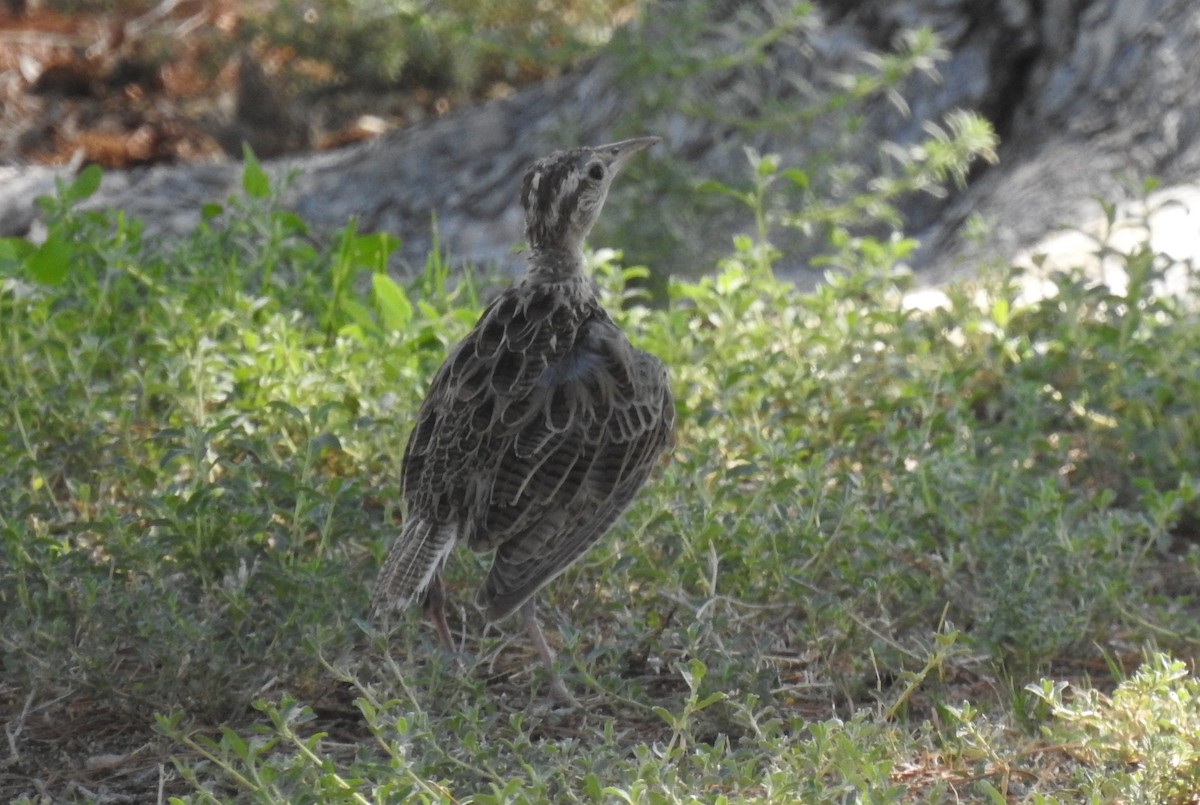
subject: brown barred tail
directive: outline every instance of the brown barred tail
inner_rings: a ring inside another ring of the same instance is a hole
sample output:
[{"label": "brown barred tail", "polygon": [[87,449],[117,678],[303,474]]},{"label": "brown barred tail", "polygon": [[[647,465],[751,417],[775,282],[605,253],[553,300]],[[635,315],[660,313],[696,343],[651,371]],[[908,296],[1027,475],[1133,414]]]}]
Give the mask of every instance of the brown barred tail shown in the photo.
[{"label": "brown barred tail", "polygon": [[370,621],[378,623],[388,612],[405,609],[421,599],[436,574],[440,572],[454,544],[455,530],[452,525],[433,523],[419,518],[407,521],[390,549],[375,586],[370,607]]}]

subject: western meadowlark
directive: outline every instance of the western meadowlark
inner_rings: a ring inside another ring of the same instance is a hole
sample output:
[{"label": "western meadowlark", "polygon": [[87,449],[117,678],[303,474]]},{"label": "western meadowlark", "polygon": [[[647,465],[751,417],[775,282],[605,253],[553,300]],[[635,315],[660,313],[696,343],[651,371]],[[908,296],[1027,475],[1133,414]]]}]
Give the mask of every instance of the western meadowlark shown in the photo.
[{"label": "western meadowlark", "polygon": [[492,623],[520,609],[528,633],[550,673],[552,694],[561,701],[573,701],[553,667],[554,656],[537,621],[534,595],[594,545],[629,504],[671,439],[674,410],[666,369],[658,358],[634,348],[601,305],[585,268],[581,245],[599,215],[614,177],[633,155],[659,141],[648,137],[556,152],[534,163],[524,175],[521,190],[529,270],[489,305],[471,332],[449,352],[420,408],[403,457],[403,493],[407,506],[406,520],[383,565],[372,599],[372,619],[422,600],[445,647],[453,645],[445,617],[441,569],[456,540],[479,552],[495,551],[491,568],[474,601]]}]

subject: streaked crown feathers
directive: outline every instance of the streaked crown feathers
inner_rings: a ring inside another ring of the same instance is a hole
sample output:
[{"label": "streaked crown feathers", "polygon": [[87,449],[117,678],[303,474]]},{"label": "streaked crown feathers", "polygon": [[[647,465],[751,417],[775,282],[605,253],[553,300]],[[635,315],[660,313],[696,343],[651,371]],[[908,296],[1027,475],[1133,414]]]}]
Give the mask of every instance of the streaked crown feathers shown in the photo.
[{"label": "streaked crown feathers", "polygon": [[521,201],[525,214],[526,241],[532,250],[552,250],[577,246],[588,233],[598,217],[610,184],[610,170],[592,148],[577,148],[552,154],[534,163],[527,171],[522,182]]}]

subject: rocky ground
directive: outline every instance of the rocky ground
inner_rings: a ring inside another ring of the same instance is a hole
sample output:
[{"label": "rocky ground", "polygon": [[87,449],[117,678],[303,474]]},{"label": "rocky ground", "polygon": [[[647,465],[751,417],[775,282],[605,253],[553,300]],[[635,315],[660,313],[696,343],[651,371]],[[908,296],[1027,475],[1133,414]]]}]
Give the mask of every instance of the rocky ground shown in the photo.
[{"label": "rocky ground", "polygon": [[[263,6],[220,0],[167,0],[156,5],[111,4],[127,11],[65,17],[40,9],[0,20],[0,235],[30,235],[37,213],[31,202],[70,167],[91,161],[109,169],[93,203],[118,206],[147,223],[147,231],[188,231],[202,203],[236,191],[241,141],[247,141],[278,176],[295,169],[301,174],[285,200],[319,232],[334,231],[353,215],[362,229],[394,232],[402,238],[402,265],[421,265],[432,241],[431,210],[436,212],[441,243],[461,260],[502,265],[521,232],[512,201],[521,170],[552,145],[609,136],[631,122],[664,136],[669,154],[692,177],[733,177],[745,172],[744,145],[780,154],[787,164],[803,165],[814,144],[803,131],[733,137],[726,125],[673,109],[646,113],[618,63],[602,57],[546,82],[552,71],[522,73],[524,84],[484,83],[473,98],[455,98],[417,87],[385,92],[330,87],[321,92],[297,92],[294,88],[334,78],[328,68],[252,35],[253,12]],[[830,2],[819,26],[797,30],[763,52],[765,61],[676,82],[673,97],[685,100],[717,98],[741,118],[779,100],[789,74],[817,82],[854,61],[879,58],[902,28],[926,24],[938,34],[947,54],[934,78],[905,92],[908,114],[898,116],[886,101],[864,120],[863,165],[877,159],[881,142],[907,148],[954,109],[970,108],[990,119],[1002,142],[997,165],[982,167],[945,198],[916,198],[907,210],[909,231],[923,243],[912,264],[924,281],[938,282],[996,259],[1009,260],[1063,226],[1101,226],[1099,199],[1138,205],[1146,177],[1158,177],[1173,199],[1191,198],[1188,186],[1200,168],[1200,99],[1193,76],[1200,74],[1200,14],[1188,0],[1089,0],[1068,7],[1013,0],[997,10],[966,1]],[[730,222],[692,226],[685,267],[728,247]],[[609,210],[627,244],[651,216],[621,215]],[[803,283],[818,281],[801,250],[783,270]],[[650,212],[665,199],[647,196],[627,202]],[[1200,239],[1171,224],[1173,242]],[[757,18],[779,11],[766,4]]]}]

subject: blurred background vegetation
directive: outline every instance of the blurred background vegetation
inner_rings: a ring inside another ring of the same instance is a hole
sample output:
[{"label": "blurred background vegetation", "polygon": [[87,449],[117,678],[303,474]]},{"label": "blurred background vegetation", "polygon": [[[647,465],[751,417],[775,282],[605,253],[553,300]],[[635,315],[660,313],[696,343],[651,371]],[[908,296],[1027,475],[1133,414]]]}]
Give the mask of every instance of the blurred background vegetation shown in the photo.
[{"label": "blurred background vegetation", "polygon": [[[3,145],[35,161],[65,161],[76,147],[88,150],[87,159],[107,167],[204,156],[218,151],[221,143],[209,140],[212,125],[192,125],[230,112],[227,94],[236,91],[239,71],[249,64],[265,78],[267,88],[306,130],[293,143],[334,148],[431,115],[441,115],[459,103],[503,96],[524,85],[551,77],[594,53],[642,12],[637,3],[602,0],[551,4],[522,0],[490,0],[480,3],[389,0],[263,1],[95,0],[28,2],[13,1],[0,19],[0,29],[11,33],[0,61],[18,79],[0,87],[0,99],[6,105]],[[110,141],[104,149],[85,133],[131,134],[144,124],[166,127],[168,121],[187,130],[189,148],[160,146],[156,151]],[[36,99],[49,96],[80,110],[65,123]],[[363,129],[355,120],[368,115],[377,121]],[[225,150],[239,157],[241,143],[232,141]]]}]

